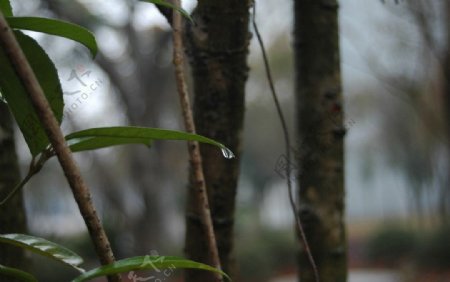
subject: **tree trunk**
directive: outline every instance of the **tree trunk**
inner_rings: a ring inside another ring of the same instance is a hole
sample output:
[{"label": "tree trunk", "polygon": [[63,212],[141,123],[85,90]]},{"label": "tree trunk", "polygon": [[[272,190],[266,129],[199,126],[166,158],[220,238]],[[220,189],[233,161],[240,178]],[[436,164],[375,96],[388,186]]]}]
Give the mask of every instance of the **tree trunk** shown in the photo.
[{"label": "tree trunk", "polygon": [[[295,26],[294,30],[295,42],[296,84],[298,143],[297,159],[299,166],[298,178],[300,189],[299,195],[300,207],[299,212],[312,253],[318,268],[320,281],[346,281],[347,275],[346,250],[346,239],[344,223],[344,175],[343,140],[346,130],[344,125],[343,114],[340,69],[338,20],[338,4],[336,0],[296,0],[294,5],[295,13]],[[299,255],[300,281],[315,281],[313,270],[307,258],[303,245]]]},{"label": "tree trunk", "polygon": [[[0,198],[4,199],[6,196],[20,180],[20,172],[15,147],[13,123],[9,110],[6,104],[0,102]],[[22,192],[18,193],[4,205],[0,207],[0,234],[11,233],[26,233],[26,218],[23,203]],[[25,267],[24,256],[24,252],[22,248],[12,247],[0,243],[0,264],[22,269]],[[0,275],[0,281],[13,281],[10,277],[7,278]]]},{"label": "tree trunk", "polygon": [[[450,170],[450,2],[446,0],[444,9],[445,7],[445,15],[447,26],[446,25],[447,33],[447,41],[446,52],[444,55],[444,67],[444,88],[443,95],[444,119],[444,124],[446,124],[446,128],[444,128],[447,140],[447,169]],[[440,205],[440,213],[444,224],[450,224],[450,177],[448,172],[443,182],[443,190]]]},{"label": "tree trunk", "polygon": [[[219,141],[229,147],[237,157],[233,159],[225,159],[215,147],[201,144],[201,151],[206,182],[213,221],[222,267],[225,272],[233,276],[234,270],[232,254],[233,246],[233,230],[236,189],[239,173],[239,165],[241,152],[241,133],[243,125],[245,83],[248,75],[247,58],[249,39],[248,25],[250,0],[233,0],[229,1],[211,0],[199,1],[193,15],[196,26],[188,25],[185,30],[185,40],[192,70],[195,96],[194,111],[197,133]],[[209,263],[203,229],[197,215],[197,205],[194,194],[188,194],[185,251],[189,258],[197,261]],[[212,275],[201,271],[187,270],[186,275],[186,281],[213,281]]]}]

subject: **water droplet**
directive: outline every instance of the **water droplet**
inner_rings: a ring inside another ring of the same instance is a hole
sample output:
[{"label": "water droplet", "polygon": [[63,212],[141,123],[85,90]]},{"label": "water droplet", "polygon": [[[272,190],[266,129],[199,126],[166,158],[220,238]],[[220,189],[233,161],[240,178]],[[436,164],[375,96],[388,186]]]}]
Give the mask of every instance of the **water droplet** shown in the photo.
[{"label": "water droplet", "polygon": [[233,152],[229,149],[225,147],[221,148],[221,150],[223,155],[226,159],[230,159],[235,158],[235,156]]},{"label": "water droplet", "polygon": [[6,99],[4,98],[1,92],[0,93],[0,102],[7,103]]}]

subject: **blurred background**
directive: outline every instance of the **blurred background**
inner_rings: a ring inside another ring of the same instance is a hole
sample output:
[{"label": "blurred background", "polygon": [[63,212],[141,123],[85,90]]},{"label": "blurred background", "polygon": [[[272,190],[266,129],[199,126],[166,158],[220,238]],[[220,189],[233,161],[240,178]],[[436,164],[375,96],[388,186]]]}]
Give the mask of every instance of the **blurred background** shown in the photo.
[{"label": "blurred background", "polygon": [[[445,59],[450,47],[450,13],[443,9],[445,1],[340,0],[340,21],[341,63],[344,86],[346,121],[346,202],[349,245],[350,281],[450,281],[450,240],[449,125],[443,105],[449,66]],[[171,36],[169,26],[153,5],[127,0],[100,1],[96,0],[12,0],[15,14],[63,18],[84,25],[95,33],[101,52],[94,61],[85,48],[71,41],[32,32],[56,63],[63,86],[66,109],[63,127],[65,133],[90,127],[125,124],[183,130],[171,62]],[[162,255],[183,255],[184,211],[188,164],[186,146],[184,142],[155,142],[154,147],[126,146],[77,155],[77,160],[94,194],[95,203],[104,222],[118,258],[155,253]],[[259,48],[253,39],[249,57],[250,75],[247,87],[243,158],[236,215],[236,256],[242,281],[295,281],[295,239],[285,180],[275,172],[276,161],[284,152],[280,123],[268,89]],[[96,264],[86,229],[57,162],[53,159],[24,189],[29,232],[61,243],[79,252],[90,264]],[[294,137],[294,83],[292,41],[292,5],[291,1],[257,0],[257,20],[268,50],[278,92]],[[34,259],[33,266],[42,281],[61,281],[70,270],[46,260]],[[27,169],[30,156],[21,135],[18,148],[23,171]],[[186,9],[193,10],[196,1],[182,1]]]}]

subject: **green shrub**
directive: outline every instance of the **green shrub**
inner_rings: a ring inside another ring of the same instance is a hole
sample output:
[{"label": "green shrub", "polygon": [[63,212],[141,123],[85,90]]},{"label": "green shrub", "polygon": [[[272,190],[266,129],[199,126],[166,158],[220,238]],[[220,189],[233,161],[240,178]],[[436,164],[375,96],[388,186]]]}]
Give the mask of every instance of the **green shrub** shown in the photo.
[{"label": "green shrub", "polygon": [[254,235],[251,240],[237,240],[236,252],[237,254],[239,266],[239,273],[243,281],[259,281],[257,282],[267,281],[280,270],[288,266],[295,268],[296,248],[299,246],[294,237],[294,233],[290,230],[282,231],[267,230],[267,229],[262,228],[252,232]]},{"label": "green shrub", "polygon": [[389,227],[385,227],[381,229],[368,239],[366,250],[369,260],[387,264],[390,265],[395,265],[405,258],[412,255],[415,250],[417,242],[417,236],[415,236],[414,232],[398,227],[391,226]]},{"label": "green shrub", "polygon": [[416,260],[419,265],[423,267],[434,268],[450,268],[450,226],[446,226],[438,229],[426,236],[421,241],[416,254]]}]

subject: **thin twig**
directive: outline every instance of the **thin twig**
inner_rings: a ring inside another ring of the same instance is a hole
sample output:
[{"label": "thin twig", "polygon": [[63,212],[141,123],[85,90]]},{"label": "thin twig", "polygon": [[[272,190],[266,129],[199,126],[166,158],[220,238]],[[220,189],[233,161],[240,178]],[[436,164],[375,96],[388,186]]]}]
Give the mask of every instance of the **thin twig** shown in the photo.
[{"label": "thin twig", "polygon": [[[63,134],[40,85],[35,75],[13,33],[6,21],[2,12],[0,10],[0,43],[16,72],[28,94],[35,110],[38,116],[54,150],[71,188],[75,199],[89,231],[98,256],[102,264],[112,264],[115,260],[108,239],[98,217],[95,209],[93,205],[90,193],[73,158],[72,154],[65,141]],[[120,276],[116,275],[107,277],[109,281],[121,281]]]},{"label": "thin twig", "polygon": [[[194,193],[200,206],[198,210],[200,213],[200,217],[206,234],[210,257],[209,258],[214,267],[220,269],[221,267],[211,214],[208,201],[207,190],[204,176],[200,151],[198,142],[188,142],[189,153],[194,174],[194,185],[192,193]],[[189,99],[188,89],[185,76],[184,63],[184,51],[182,37],[182,17],[180,13],[174,10],[173,13],[173,40],[174,46],[173,57],[173,61],[175,69],[176,81],[186,130],[190,133],[196,133],[195,125]],[[216,281],[223,281],[221,274],[215,274]],[[180,0],[172,1],[175,6],[180,7]]]},{"label": "thin twig", "polygon": [[51,154],[49,154],[47,150],[41,154],[40,158],[36,161],[36,157],[33,157],[30,163],[27,175],[18,183],[0,203],[0,207],[1,206],[7,203],[12,197],[18,193],[31,178],[41,170],[45,162],[50,158]]},{"label": "thin twig", "polygon": [[271,71],[263,41],[256,22],[256,4],[254,0],[253,5],[253,13],[252,24],[259,44],[261,49],[267,78],[280,121],[281,123],[285,141],[285,151],[287,162],[286,175],[290,205],[295,218],[296,227],[301,238],[309,261],[314,272],[315,280],[316,282],[320,282],[317,266],[313,257],[304,231],[300,217],[299,217],[296,203],[294,199],[294,193],[291,181],[291,164],[290,143],[290,139],[286,121],[280,104],[277,95],[272,76]]}]

